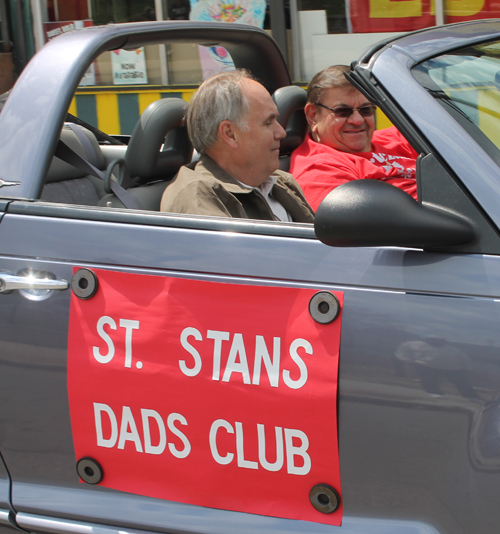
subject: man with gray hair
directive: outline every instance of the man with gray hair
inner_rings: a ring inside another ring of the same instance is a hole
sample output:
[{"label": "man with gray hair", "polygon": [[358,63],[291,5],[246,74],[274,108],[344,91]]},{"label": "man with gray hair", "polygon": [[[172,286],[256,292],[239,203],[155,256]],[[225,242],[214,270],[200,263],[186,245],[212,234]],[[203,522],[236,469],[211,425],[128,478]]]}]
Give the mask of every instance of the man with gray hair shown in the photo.
[{"label": "man with gray hair", "polygon": [[375,131],[375,115],[376,107],[346,79],[344,73],[350,71],[349,67],[342,65],[335,65],[324,69],[315,75],[308,86],[308,100],[304,110],[310,129],[309,133],[304,141],[292,154],[290,171],[301,186],[309,203],[316,210],[325,196],[336,187],[350,181],[361,179],[373,179],[385,181],[405,191],[416,199],[416,161],[418,154],[395,127]]},{"label": "man with gray hair", "polygon": [[179,213],[294,222],[314,222],[314,213],[306,201],[300,188],[290,174],[278,170],[280,140],[287,135],[277,120],[278,111],[268,91],[247,72],[241,69],[216,75],[206,80],[191,100],[187,116],[188,133],[195,149],[201,154],[199,162],[181,168],[173,183],[164,191],[160,211]]}]

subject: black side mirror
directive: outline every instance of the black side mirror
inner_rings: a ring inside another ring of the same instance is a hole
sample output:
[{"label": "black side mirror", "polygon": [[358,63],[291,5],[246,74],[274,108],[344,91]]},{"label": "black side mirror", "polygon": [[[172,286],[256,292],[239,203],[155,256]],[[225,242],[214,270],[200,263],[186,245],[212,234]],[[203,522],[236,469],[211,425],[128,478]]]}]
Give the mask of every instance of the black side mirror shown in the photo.
[{"label": "black side mirror", "polygon": [[439,246],[450,246],[466,244],[471,242],[476,238],[473,226],[469,220],[452,212],[423,205],[417,202],[408,194],[394,186],[377,180],[366,179],[349,182],[338,187],[328,194],[319,207],[315,219],[315,231],[318,239],[329,246],[346,247],[377,246],[398,246],[420,248],[433,248]]}]

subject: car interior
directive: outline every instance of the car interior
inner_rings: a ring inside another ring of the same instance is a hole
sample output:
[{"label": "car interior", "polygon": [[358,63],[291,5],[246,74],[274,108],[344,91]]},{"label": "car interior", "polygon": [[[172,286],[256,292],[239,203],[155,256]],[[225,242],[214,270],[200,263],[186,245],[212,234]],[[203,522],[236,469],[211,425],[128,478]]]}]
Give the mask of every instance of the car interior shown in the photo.
[{"label": "car interior", "polygon": [[[198,156],[190,143],[184,119],[189,104],[180,98],[163,98],[150,104],[140,116],[127,144],[111,144],[98,140],[94,133],[80,124],[65,123],[61,133],[61,141],[100,172],[89,173],[89,168],[75,166],[74,160],[54,156],[45,180],[41,200],[59,203],[120,208],[134,207],[150,211],[159,211],[162,195],[181,167],[195,161]],[[288,171],[292,152],[302,143],[307,131],[307,122],[303,111],[307,98],[306,91],[300,87],[291,85],[279,88],[272,95],[279,112],[279,121],[288,134],[281,142],[280,153],[280,169]],[[126,205],[111,188],[110,179],[114,181],[138,200],[138,205]]]}]

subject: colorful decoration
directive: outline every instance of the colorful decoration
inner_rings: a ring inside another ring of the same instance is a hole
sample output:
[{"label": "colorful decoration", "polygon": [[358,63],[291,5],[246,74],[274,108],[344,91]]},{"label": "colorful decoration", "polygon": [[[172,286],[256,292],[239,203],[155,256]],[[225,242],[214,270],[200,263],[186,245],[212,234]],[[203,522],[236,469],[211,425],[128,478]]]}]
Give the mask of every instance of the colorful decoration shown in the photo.
[{"label": "colorful decoration", "polygon": [[[266,7],[266,0],[191,0],[190,20],[226,22],[246,24],[262,28],[264,22]],[[230,55],[223,47],[213,47],[207,48],[199,46],[199,50],[203,76],[204,80],[212,75],[234,69],[235,67]]]},{"label": "colorful decoration", "polygon": [[190,19],[194,20],[215,21],[247,24],[260,27],[262,28],[265,16],[266,4],[265,0],[191,0],[191,8]]}]

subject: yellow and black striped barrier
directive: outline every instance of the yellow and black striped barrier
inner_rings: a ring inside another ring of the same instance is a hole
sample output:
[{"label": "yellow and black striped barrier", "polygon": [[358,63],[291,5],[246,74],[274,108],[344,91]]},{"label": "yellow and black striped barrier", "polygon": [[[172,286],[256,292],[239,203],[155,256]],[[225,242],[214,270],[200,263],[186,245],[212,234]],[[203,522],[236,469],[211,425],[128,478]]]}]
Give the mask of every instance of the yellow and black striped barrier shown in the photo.
[{"label": "yellow and black striped barrier", "polygon": [[188,102],[198,86],[183,86],[172,88],[160,86],[150,86],[140,89],[136,86],[118,88],[114,86],[106,87],[78,88],[68,112],[105,132],[114,135],[124,135],[131,134],[135,124],[146,107],[151,103],[159,99],[169,97],[182,98]]},{"label": "yellow and black striped barrier", "polygon": [[[69,112],[105,132],[112,135],[127,135],[131,134],[136,123],[142,113],[149,104],[161,98],[172,97],[181,98],[189,102],[197,88],[196,84],[188,86],[174,86],[170,87],[158,86],[150,86],[139,88],[135,86],[123,86],[118,88],[114,86],[85,88],[79,88],[72,101]],[[377,109],[376,118],[377,129],[382,129],[392,125],[381,111]]]}]

